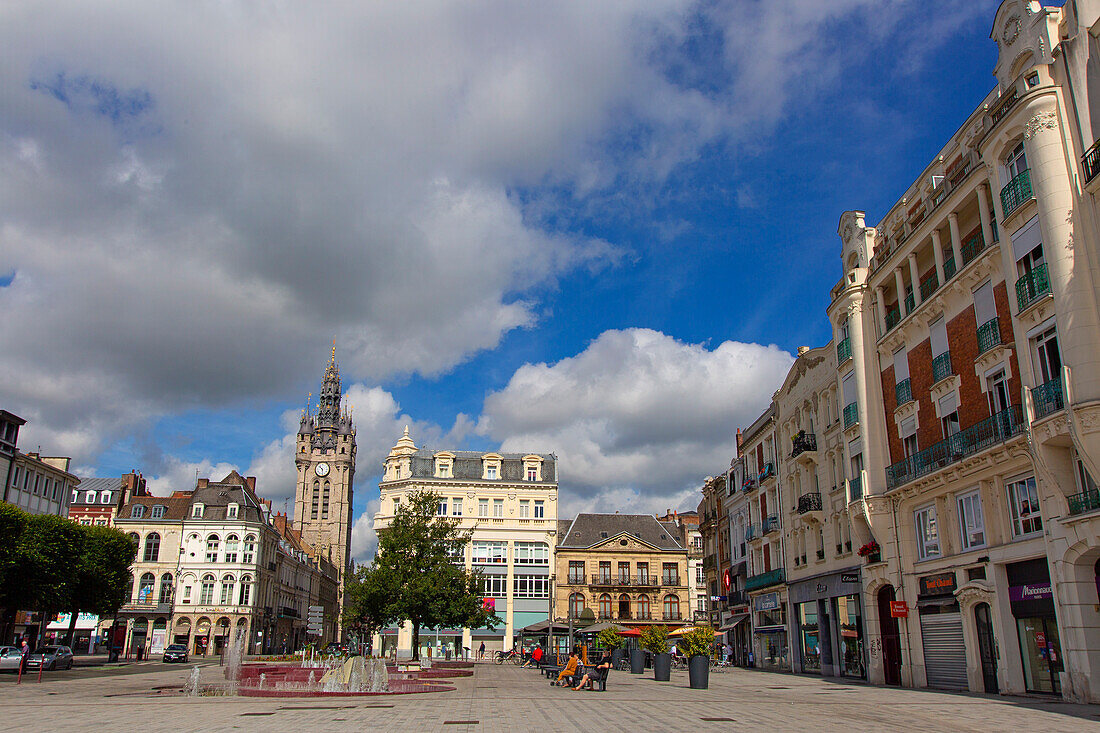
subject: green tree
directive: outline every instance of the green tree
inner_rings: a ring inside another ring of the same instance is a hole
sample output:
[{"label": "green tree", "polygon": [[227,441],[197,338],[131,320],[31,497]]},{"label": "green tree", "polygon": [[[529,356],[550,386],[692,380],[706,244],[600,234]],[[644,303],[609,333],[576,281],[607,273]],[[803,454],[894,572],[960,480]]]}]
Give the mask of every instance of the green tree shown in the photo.
[{"label": "green tree", "polygon": [[493,628],[501,623],[492,610],[483,609],[481,579],[476,573],[469,573],[452,561],[469,543],[472,532],[459,530],[459,519],[436,516],[440,497],[432,492],[412,492],[398,510],[390,525],[378,532],[379,543],[375,566],[380,572],[379,581],[388,600],[385,616],[393,620],[410,622],[413,629],[413,659],[419,659],[419,639],[421,627],[438,628],[442,626],[480,628]]},{"label": "green tree", "polygon": [[395,621],[391,607],[392,597],[397,586],[387,576],[387,569],[374,565],[357,567],[354,573],[346,580],[345,595],[345,607],[342,622],[344,626],[357,628],[367,637],[368,653],[373,652],[372,645],[373,634],[385,626]]},{"label": "green tree", "polygon": [[5,502],[0,502],[0,606],[3,610],[3,638],[10,641],[12,634],[12,626],[19,604],[23,597],[19,570],[20,564],[19,543],[28,515],[17,507]]},{"label": "green tree", "polygon": [[668,634],[667,630],[664,626],[656,625],[645,627],[640,640],[641,647],[654,654],[665,654],[669,652]]},{"label": "green tree", "polygon": [[600,631],[597,635],[597,640],[603,649],[611,650],[619,648],[623,646],[623,638],[615,628],[608,628]]},{"label": "green tree", "polygon": [[694,627],[690,632],[684,633],[681,640],[680,647],[683,651],[685,656],[689,657],[698,656],[709,656],[714,642],[715,636],[713,628],[707,624]]},{"label": "green tree", "polygon": [[85,528],[65,518],[52,515],[28,515],[16,544],[17,561],[19,565],[19,578],[13,585],[13,601],[17,608],[37,609],[40,613],[39,638],[44,638],[46,626],[56,613],[72,606],[74,588],[85,538]]},{"label": "green tree", "polygon": [[74,575],[71,596],[71,615],[66,644],[71,646],[79,612],[95,613],[101,617],[114,615],[127,599],[131,589],[130,567],[136,557],[137,548],[131,537],[118,530],[101,526],[80,527],[84,534],[83,548]]}]

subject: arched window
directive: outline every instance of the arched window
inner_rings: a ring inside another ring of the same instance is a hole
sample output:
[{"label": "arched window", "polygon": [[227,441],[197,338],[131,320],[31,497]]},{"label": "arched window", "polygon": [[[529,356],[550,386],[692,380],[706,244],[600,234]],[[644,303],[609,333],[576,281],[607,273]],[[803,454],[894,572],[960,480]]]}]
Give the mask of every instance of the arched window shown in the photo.
[{"label": "arched window", "polygon": [[599,617],[602,619],[611,619],[611,595],[604,593],[599,598],[599,604],[598,608],[599,612]]},{"label": "arched window", "polygon": [[209,563],[213,563],[217,562],[218,554],[219,539],[218,535],[210,535],[207,539],[205,560]]},{"label": "arched window", "polygon": [[153,532],[147,535],[145,539],[143,558],[143,562],[156,562],[159,557],[160,534]]},{"label": "arched window", "polygon": [[672,594],[664,596],[664,616],[665,620],[680,620],[680,604],[678,596]]},{"label": "arched window", "polygon": [[222,578],[220,602],[223,605],[232,604],[234,597],[234,592],[235,580],[233,576],[227,574]]},{"label": "arched window", "polygon": [[229,563],[233,563],[237,562],[238,544],[238,537],[234,534],[229,534],[226,539],[224,562]]},{"label": "arched window", "polygon": [[142,604],[148,604],[152,603],[155,580],[155,576],[151,573],[144,573],[141,577],[138,589],[137,603]]},{"label": "arched window", "polygon": [[255,536],[250,534],[245,537],[244,540],[242,562],[246,564],[252,564],[255,560],[256,545]]},{"label": "arched window", "polygon": [[569,606],[571,618],[579,618],[580,614],[585,608],[585,600],[583,594],[577,593],[572,593],[569,598]]},{"label": "arched window", "polygon": [[173,579],[171,573],[164,573],[161,577],[159,603],[162,604],[169,604],[172,602],[173,588]]},{"label": "arched window", "polygon": [[637,601],[637,605],[638,619],[643,620],[648,620],[650,617],[650,600],[648,595],[642,594]]},{"label": "arched window", "polygon": [[330,483],[327,479],[323,484],[323,492],[321,504],[321,518],[326,520],[329,516],[330,488]]},{"label": "arched window", "polygon": [[618,598],[618,608],[617,610],[619,619],[630,619],[630,606],[631,608],[630,597],[626,594],[621,594]]},{"label": "arched window", "polygon": [[131,512],[130,514],[131,518],[143,518],[145,511],[145,507],[139,504],[131,506]]},{"label": "arched window", "polygon": [[166,512],[166,506],[158,504],[152,507],[151,512],[151,518],[157,519],[159,518],[163,518]]},{"label": "arched window", "polygon": [[199,603],[201,605],[211,605],[213,601],[214,588],[215,584],[215,576],[209,573],[204,575],[201,581]]},{"label": "arched window", "polygon": [[320,484],[319,480],[314,480],[312,488],[311,519],[319,519],[320,488]]},{"label": "arched window", "polygon": [[252,576],[246,574],[241,577],[241,581],[239,605],[246,606],[250,604]]},{"label": "arched window", "polygon": [[135,548],[140,547],[140,536],[135,532],[129,532],[128,535],[134,544]]}]

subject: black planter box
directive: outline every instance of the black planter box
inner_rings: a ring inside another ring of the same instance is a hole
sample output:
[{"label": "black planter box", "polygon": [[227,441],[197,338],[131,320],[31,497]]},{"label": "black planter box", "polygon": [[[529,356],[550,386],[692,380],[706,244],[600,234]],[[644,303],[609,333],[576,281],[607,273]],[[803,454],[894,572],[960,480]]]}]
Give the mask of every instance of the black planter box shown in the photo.
[{"label": "black planter box", "polygon": [[709,686],[709,670],[710,660],[708,656],[702,655],[697,655],[689,658],[688,662],[689,680],[689,686],[693,689],[707,689]]},{"label": "black planter box", "polygon": [[645,651],[638,649],[632,649],[630,652],[630,670],[631,674],[643,674],[645,667]]},{"label": "black planter box", "polygon": [[669,681],[671,668],[671,655],[667,653],[655,655],[653,664],[654,674],[655,681]]}]

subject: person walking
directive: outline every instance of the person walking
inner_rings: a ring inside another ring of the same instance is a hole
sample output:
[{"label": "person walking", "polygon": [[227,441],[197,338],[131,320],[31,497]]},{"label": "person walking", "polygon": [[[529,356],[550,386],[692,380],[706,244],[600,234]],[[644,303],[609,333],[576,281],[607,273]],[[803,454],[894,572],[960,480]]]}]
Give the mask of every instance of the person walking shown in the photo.
[{"label": "person walking", "polygon": [[485,644],[483,640],[479,646],[478,653],[478,658],[479,660],[483,659],[485,651]]}]

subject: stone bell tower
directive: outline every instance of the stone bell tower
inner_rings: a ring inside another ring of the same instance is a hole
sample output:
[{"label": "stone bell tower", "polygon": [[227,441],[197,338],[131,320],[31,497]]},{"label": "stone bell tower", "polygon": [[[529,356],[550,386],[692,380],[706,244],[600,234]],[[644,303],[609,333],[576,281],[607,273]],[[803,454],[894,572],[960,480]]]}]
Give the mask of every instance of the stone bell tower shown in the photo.
[{"label": "stone bell tower", "polygon": [[353,493],[356,447],[354,427],[350,413],[342,409],[340,376],[334,347],[323,377],[318,403],[315,410],[308,403],[302,414],[296,445],[297,488],[295,497],[294,522],[304,541],[316,549],[319,555],[330,560],[338,571],[340,611],[343,609],[343,584],[350,558]]}]

